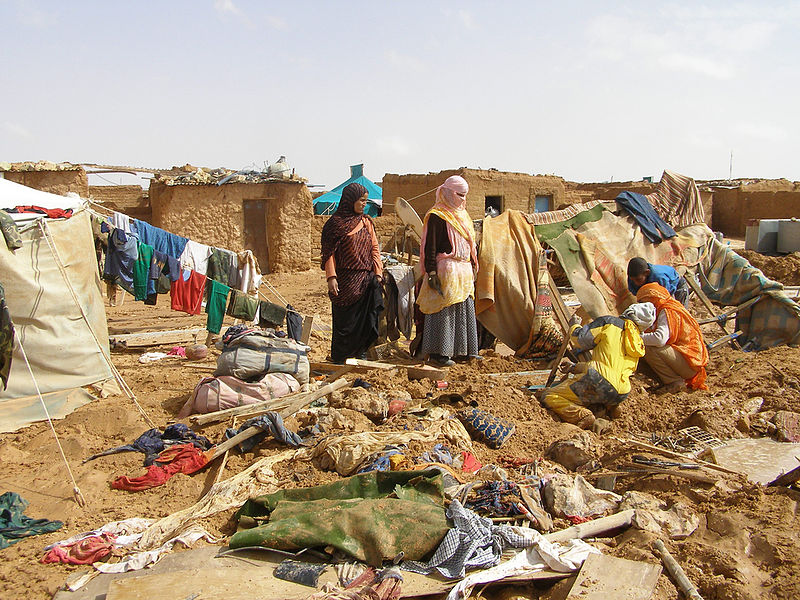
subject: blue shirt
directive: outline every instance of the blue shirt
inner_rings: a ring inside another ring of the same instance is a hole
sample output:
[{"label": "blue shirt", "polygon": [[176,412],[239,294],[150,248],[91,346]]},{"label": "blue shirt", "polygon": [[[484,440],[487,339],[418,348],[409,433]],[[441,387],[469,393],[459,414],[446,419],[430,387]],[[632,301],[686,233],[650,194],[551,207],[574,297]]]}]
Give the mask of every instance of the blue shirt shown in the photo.
[{"label": "blue shirt", "polygon": [[[657,283],[666,288],[670,295],[674,296],[681,278],[679,274],[673,267],[664,265],[655,265],[648,263],[650,273],[644,284],[651,283]],[[630,277],[628,279],[628,288],[631,293],[636,295],[641,286],[636,287]]]}]

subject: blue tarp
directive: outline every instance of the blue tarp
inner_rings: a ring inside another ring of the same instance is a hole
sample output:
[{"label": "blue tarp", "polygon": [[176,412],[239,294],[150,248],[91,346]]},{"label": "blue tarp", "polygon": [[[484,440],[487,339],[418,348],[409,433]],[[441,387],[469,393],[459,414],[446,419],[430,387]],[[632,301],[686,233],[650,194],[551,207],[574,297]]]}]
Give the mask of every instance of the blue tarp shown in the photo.
[{"label": "blue tarp", "polygon": [[365,208],[365,214],[371,217],[378,217],[382,204],[382,189],[377,185],[363,175],[363,164],[350,166],[351,175],[350,178],[330,191],[320,196],[313,201],[314,209],[314,214],[321,215],[329,215],[334,213],[341,198],[341,194],[344,188],[351,183],[358,183],[364,186],[368,191],[368,202]]}]

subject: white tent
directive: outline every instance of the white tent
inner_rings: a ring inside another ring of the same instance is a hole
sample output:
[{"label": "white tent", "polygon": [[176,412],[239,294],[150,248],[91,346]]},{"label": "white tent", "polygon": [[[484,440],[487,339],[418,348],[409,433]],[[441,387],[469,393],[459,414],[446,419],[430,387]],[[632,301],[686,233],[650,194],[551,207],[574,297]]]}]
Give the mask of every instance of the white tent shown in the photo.
[{"label": "white tent", "polygon": [[[75,214],[69,219],[36,219],[18,222],[23,246],[15,251],[9,250],[5,243],[0,243],[0,279],[18,340],[23,346],[40,391],[44,394],[50,411],[60,417],[85,402],[85,395],[69,393],[76,388],[104,381],[113,377],[109,364],[107,324],[89,214],[82,206],[80,199],[45,193],[0,179],[0,207],[7,208],[23,205],[34,205],[46,208],[73,208]],[[45,418],[34,384],[16,340],[7,390],[0,389],[0,431],[12,431],[31,422]]]}]

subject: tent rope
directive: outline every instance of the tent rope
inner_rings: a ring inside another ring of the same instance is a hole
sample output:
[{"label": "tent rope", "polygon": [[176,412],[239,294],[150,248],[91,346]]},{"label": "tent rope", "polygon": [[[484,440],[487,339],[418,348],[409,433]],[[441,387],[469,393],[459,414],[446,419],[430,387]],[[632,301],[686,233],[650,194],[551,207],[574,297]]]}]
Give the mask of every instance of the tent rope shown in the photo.
[{"label": "tent rope", "polygon": [[69,289],[75,303],[80,309],[81,315],[87,326],[103,358],[109,367],[114,377],[124,392],[134,403],[144,419],[148,423],[151,428],[157,428],[155,424],[150,418],[139,403],[135,394],[125,381],[121,374],[111,360],[100,341],[97,337],[80,302],[69,278],[67,274],[54,240],[51,237],[47,223],[40,219],[39,226],[41,231],[54,257],[59,270]]},{"label": "tent rope", "polygon": [[29,373],[44,411],[67,471],[72,482],[74,498],[77,504],[81,507],[86,507],[86,502],[80,490],[65,454],[58,435],[53,424],[48,408],[43,398],[35,376],[20,338],[16,335],[16,340]]}]

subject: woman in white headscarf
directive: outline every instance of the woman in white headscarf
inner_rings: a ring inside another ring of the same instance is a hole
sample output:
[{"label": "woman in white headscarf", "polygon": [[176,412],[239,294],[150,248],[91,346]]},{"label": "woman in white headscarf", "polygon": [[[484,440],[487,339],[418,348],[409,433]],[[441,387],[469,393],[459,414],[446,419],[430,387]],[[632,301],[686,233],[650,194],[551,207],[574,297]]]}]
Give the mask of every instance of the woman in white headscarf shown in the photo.
[{"label": "woman in white headscarf", "polygon": [[453,358],[479,358],[477,328],[474,303],[474,278],[478,268],[478,264],[473,223],[466,209],[466,197],[469,187],[466,181],[460,176],[451,176],[436,190],[436,203],[425,215],[420,254],[426,273],[417,303],[424,316],[424,325],[419,353],[440,367],[453,365]]}]

